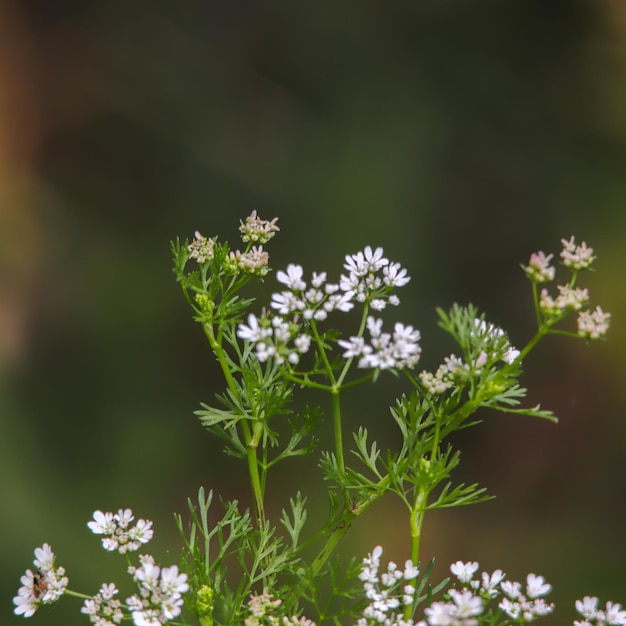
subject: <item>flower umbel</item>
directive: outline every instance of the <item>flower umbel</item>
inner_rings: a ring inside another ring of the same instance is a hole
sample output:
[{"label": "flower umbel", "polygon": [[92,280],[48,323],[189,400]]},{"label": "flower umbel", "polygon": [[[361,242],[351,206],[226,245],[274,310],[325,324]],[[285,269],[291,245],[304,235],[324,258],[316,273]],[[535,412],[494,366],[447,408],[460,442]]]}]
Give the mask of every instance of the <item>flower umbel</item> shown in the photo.
[{"label": "flower umbel", "polygon": [[176,565],[166,568],[159,567],[151,555],[140,555],[141,567],[129,567],[129,572],[140,587],[139,593],[128,598],[125,602],[132,614],[133,620],[136,626],[159,626],[176,617],[180,614],[183,603],[182,595],[189,589],[186,574],[180,573]]},{"label": "flower umbel", "polygon": [[253,211],[246,219],[245,223],[242,223],[239,229],[242,235],[241,238],[244,243],[251,242],[263,244],[267,242],[274,237],[276,233],[280,230],[276,223],[279,218],[275,218],[270,221],[264,220],[257,216],[257,212]]},{"label": "flower umbel", "polygon": [[105,535],[102,540],[102,545],[106,551],[117,551],[121,554],[137,550],[153,538],[152,522],[148,520],[138,519],[135,525],[131,527],[131,523],[134,519],[131,509],[120,510],[116,513],[99,511],[94,511],[94,519],[87,524],[91,531],[95,534]]},{"label": "flower umbel", "polygon": [[68,579],[65,575],[64,567],[54,567],[55,556],[49,544],[45,544],[41,547],[35,549],[34,570],[27,570],[20,580],[22,584],[18,591],[18,595],[12,599],[16,606],[14,612],[25,617],[31,617],[41,605],[54,603],[62,597],[68,585]]}]

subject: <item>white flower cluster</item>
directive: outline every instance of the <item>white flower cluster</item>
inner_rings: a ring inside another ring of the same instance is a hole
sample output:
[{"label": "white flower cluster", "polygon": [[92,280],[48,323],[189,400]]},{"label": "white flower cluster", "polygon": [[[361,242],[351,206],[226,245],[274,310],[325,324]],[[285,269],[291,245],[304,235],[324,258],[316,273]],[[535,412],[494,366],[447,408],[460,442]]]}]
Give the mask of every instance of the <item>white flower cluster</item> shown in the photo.
[{"label": "white flower cluster", "polygon": [[574,621],[574,626],[622,626],[626,625],[626,611],[621,609],[621,605],[608,601],[604,609],[598,609],[598,598],[586,596],[581,600],[577,600],[575,604],[577,612],[585,619]]},{"label": "white flower cluster", "polygon": [[190,253],[189,257],[196,260],[198,264],[203,264],[213,259],[214,255],[215,239],[208,239],[202,235],[199,231],[196,231],[194,240],[186,247]]},{"label": "white flower cluster", "polygon": [[[265,276],[269,271],[269,256],[262,245],[254,246],[248,246],[244,252],[238,250],[229,252],[223,263],[223,267],[226,272],[233,274],[242,273],[253,274],[257,276]],[[276,224],[278,217],[268,221],[258,217],[257,212],[253,211],[240,226],[241,238],[244,243],[252,243],[265,244],[280,230]],[[196,260],[198,264],[202,265],[212,260],[215,256],[216,238],[208,239],[196,230],[194,240],[186,247],[189,252],[189,258]]]},{"label": "white flower cluster", "polygon": [[160,626],[180,615],[183,603],[182,594],[189,590],[186,574],[180,574],[176,565],[166,568],[158,567],[151,555],[140,555],[141,567],[129,567],[129,572],[140,587],[139,595],[133,595],[126,600],[127,605],[136,626]]},{"label": "white flower cluster", "polygon": [[55,557],[50,545],[46,543],[41,547],[36,548],[34,552],[35,558],[33,562],[35,570],[27,570],[20,580],[22,584],[18,591],[18,595],[12,599],[16,606],[14,610],[15,614],[30,618],[42,604],[50,604],[58,600],[64,594],[68,584],[68,579],[65,575],[64,567],[55,567],[54,563]]},{"label": "white flower cluster", "polygon": [[505,574],[499,569],[492,573],[482,572],[480,578],[473,578],[480,565],[476,562],[457,562],[451,565],[450,570],[462,586],[461,590],[452,589],[448,591],[449,600],[434,602],[424,612],[427,620],[419,622],[417,626],[476,626],[479,622],[477,616],[483,614],[489,602],[502,594],[506,596],[498,603],[498,608],[510,618],[520,623],[529,622],[540,616],[549,614],[553,609],[553,605],[545,602],[543,596],[550,592],[551,586],[545,582],[544,577],[528,574],[524,595],[521,583],[505,581]]},{"label": "white flower cluster", "polygon": [[236,273],[240,272],[260,276],[265,276],[269,271],[269,256],[262,246],[253,246],[250,250],[243,252],[239,250],[230,253],[224,262],[224,266],[227,271],[231,273]]},{"label": "white flower cluster", "polygon": [[131,509],[120,510],[116,513],[97,511],[92,515],[94,519],[86,524],[94,534],[106,535],[102,540],[103,548],[108,551],[117,551],[121,554],[139,549],[141,545],[150,541],[153,537],[152,522],[148,520],[139,519],[134,526],[130,525],[134,518]]},{"label": "white flower cluster", "polygon": [[[311,343],[310,324],[323,321],[334,311],[347,312],[352,310],[356,303],[367,303],[373,310],[383,310],[388,304],[399,305],[399,298],[391,292],[397,287],[406,285],[410,280],[405,269],[384,257],[382,248],[373,249],[368,245],[363,251],[345,257],[344,268],[348,274],[341,274],[338,283],[327,282],[327,272],[312,274],[310,282],[305,281],[302,265],[289,264],[285,271],[277,271],[276,279],[287,288],[272,295],[270,306],[277,314],[266,313],[260,318],[252,314],[248,316],[247,323],[240,324],[237,331],[239,337],[254,344],[257,357],[262,361],[273,358],[279,363],[298,364],[302,354],[308,353]],[[393,334],[382,333],[380,326],[382,321],[372,319],[367,321],[372,341],[368,346],[361,337],[352,337],[349,342],[340,343],[349,354],[361,357],[360,366],[374,368],[402,367],[413,366],[419,357],[420,349],[417,343],[420,334],[410,326],[396,324]]]},{"label": "white flower cluster", "polygon": [[418,568],[414,566],[411,560],[407,560],[402,570],[393,562],[389,562],[386,571],[379,575],[380,561],[383,550],[381,546],[377,546],[363,561],[359,577],[363,584],[365,595],[369,602],[357,622],[357,626],[366,626],[380,624],[387,626],[412,626],[412,620],[404,621],[403,612],[405,607],[412,609],[415,598],[415,581],[419,574]]},{"label": "white flower cluster", "polygon": [[82,613],[88,615],[91,622],[97,626],[115,626],[121,623],[124,618],[124,614],[121,601],[115,597],[119,592],[114,583],[102,585],[98,593],[90,599],[86,599],[81,609]]},{"label": "white flower cluster", "polygon": [[542,289],[539,302],[539,306],[543,313],[549,315],[558,315],[568,309],[579,311],[589,300],[589,294],[587,289],[573,288],[568,285],[558,285],[559,294],[556,298],[552,298],[546,288]]},{"label": "white flower cluster", "polygon": [[273,598],[273,595],[264,589],[262,593],[258,595],[252,594],[248,602],[249,615],[244,622],[245,626],[315,626],[315,622],[303,616],[284,616],[280,617],[276,615],[278,607],[282,604],[282,600]]},{"label": "white flower cluster", "polygon": [[588,247],[584,241],[580,245],[576,245],[574,235],[569,240],[561,239],[563,249],[560,254],[562,260],[564,265],[574,270],[580,270],[589,268],[595,259],[593,255],[593,249]]},{"label": "white flower cluster", "polygon": [[253,211],[246,219],[245,223],[242,222],[239,229],[242,234],[242,240],[244,243],[251,242],[263,244],[266,243],[275,236],[276,232],[280,230],[276,223],[279,218],[274,218],[270,221],[264,220],[258,217],[257,212]]},{"label": "white flower cluster", "polygon": [[598,305],[595,310],[591,312],[587,311],[580,312],[577,322],[579,336],[589,339],[597,339],[604,336],[608,331],[611,314],[602,310]]},{"label": "white flower cluster", "polygon": [[377,319],[368,315],[366,326],[371,339],[370,344],[366,343],[364,338],[359,336],[352,336],[349,341],[339,339],[338,344],[345,349],[344,358],[359,357],[358,368],[384,369],[394,368],[399,369],[414,367],[418,361],[421,353],[421,348],[419,344],[420,332],[411,326],[396,322],[392,334],[382,332],[382,319]]},{"label": "white flower cluster", "polygon": [[[588,304],[590,297],[587,289],[575,288],[569,284],[557,286],[559,293],[557,297],[552,297],[547,289],[540,290],[539,307],[543,314],[547,316],[559,316],[570,310],[579,311],[577,324],[579,336],[589,339],[596,339],[604,336],[609,329],[610,313],[605,313],[599,306],[593,311],[581,311],[582,307]],[[595,259],[592,249],[584,241],[578,246],[573,235],[569,240],[561,239],[563,248],[560,254],[563,264],[575,272],[589,268]],[[528,266],[522,266],[527,276],[535,283],[549,282],[555,278],[555,268],[549,264],[554,255],[547,255],[540,251],[531,255]]]},{"label": "white flower cluster", "polygon": [[543,597],[551,591],[551,585],[545,582],[543,577],[528,573],[525,590],[522,589],[522,583],[511,581],[503,581],[500,586],[502,591],[506,597],[501,600],[499,607],[513,620],[528,622],[532,621],[537,617],[549,614],[554,610],[554,604],[547,603]]},{"label": "white flower cluster", "polygon": [[455,385],[457,381],[479,374],[487,364],[501,361],[510,365],[519,357],[520,352],[510,344],[505,332],[499,327],[480,319],[475,319],[469,334],[471,350],[478,355],[469,362],[465,362],[454,354],[447,356],[434,374],[423,370],[419,375],[421,382],[430,393],[441,394]]},{"label": "white flower cluster", "polygon": [[[484,572],[478,578],[479,563],[458,561],[450,566],[450,571],[460,584],[460,589],[451,588],[447,591],[443,600],[433,602],[424,609],[424,619],[416,622],[404,616],[404,608],[413,609],[415,600],[415,583],[420,571],[408,560],[403,571],[391,561],[386,572],[379,576],[380,560],[382,549],[379,545],[364,560],[359,578],[363,581],[365,596],[370,602],[357,622],[357,626],[375,626],[379,624],[386,626],[476,626],[480,623],[488,624],[516,622],[522,625],[553,612],[554,606],[543,598],[553,589],[543,576],[528,574],[525,584],[505,580],[506,575],[499,568],[492,573]],[[585,619],[574,621],[574,626],[626,626],[626,611],[618,604],[607,602],[605,608],[598,608],[598,597],[586,597],[576,602],[576,610]],[[493,599],[498,600],[497,609],[486,610]],[[499,609],[507,618],[506,622],[496,617]]]}]

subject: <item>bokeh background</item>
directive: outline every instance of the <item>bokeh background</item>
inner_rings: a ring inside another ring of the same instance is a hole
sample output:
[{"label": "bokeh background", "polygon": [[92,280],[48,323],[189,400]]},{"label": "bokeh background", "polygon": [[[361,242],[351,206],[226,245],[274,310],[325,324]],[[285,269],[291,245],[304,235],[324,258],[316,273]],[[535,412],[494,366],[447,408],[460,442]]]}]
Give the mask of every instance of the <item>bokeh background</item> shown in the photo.
[{"label": "bokeh background", "polygon": [[[626,5],[618,0],[438,0],[278,2],[188,0],[1,0],[0,13],[0,624],[21,624],[10,604],[36,545],[51,543],[77,590],[94,593],[102,581],[118,578],[123,564],[103,552],[85,525],[94,510],[127,507],[156,522],[155,555],[175,558],[179,547],[172,516],[201,485],[246,503],[250,501],[238,467],[192,416],[200,401],[210,401],[223,384],[199,328],[193,322],[170,271],[169,241],[199,231],[234,241],[239,221],[255,209],[265,218],[278,217],[281,233],[270,248],[275,269],[293,261],[338,275],[344,255],[374,244],[408,268],[412,278],[397,316],[423,330],[423,365],[433,368],[452,347],[436,328],[435,307],[472,301],[521,346],[532,333],[531,291],[519,267],[535,249],[558,252],[560,238],[574,234],[596,248],[598,271],[585,277],[595,303],[614,314],[609,341],[591,344],[549,337],[528,359],[524,381],[532,398],[560,415],[560,424],[485,414],[485,424],[463,434],[462,479],[484,483],[497,498],[477,507],[433,514],[426,522],[423,557],[437,556],[440,577],[453,559],[478,560],[484,568],[502,567],[513,579],[535,571],[554,583],[558,612],[544,623],[572,623],[574,599],[590,594],[625,602],[626,408],[624,356],[626,345]],[[380,542],[397,561],[407,557],[403,512],[387,501],[353,526],[344,551],[360,556]],[[353,419],[372,428],[388,446],[397,440],[386,408],[402,387],[383,376],[376,387],[354,393]],[[298,461],[278,476],[271,502],[276,511],[298,488],[309,490],[313,509],[323,511],[325,488],[315,471]],[[51,610],[40,611],[28,623],[71,626],[86,623],[77,601],[66,599]]]}]

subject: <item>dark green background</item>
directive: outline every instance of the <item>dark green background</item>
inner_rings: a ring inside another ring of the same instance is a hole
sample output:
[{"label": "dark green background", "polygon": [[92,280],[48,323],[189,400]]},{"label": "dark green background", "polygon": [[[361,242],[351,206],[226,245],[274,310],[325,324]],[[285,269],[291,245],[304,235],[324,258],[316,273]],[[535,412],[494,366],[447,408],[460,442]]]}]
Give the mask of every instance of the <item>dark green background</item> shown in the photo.
[{"label": "dark green background", "polygon": [[[36,546],[50,542],[76,590],[94,593],[102,581],[123,579],[123,562],[103,552],[85,525],[94,510],[127,507],[155,521],[157,537],[151,550],[164,561],[179,550],[172,516],[201,485],[249,503],[240,467],[224,455],[192,414],[224,384],[197,326],[193,323],[170,270],[169,241],[196,231],[235,241],[238,222],[255,209],[266,219],[278,216],[281,233],[270,245],[272,264],[278,270],[291,261],[337,276],[344,255],[373,244],[407,267],[412,278],[395,315],[423,331],[423,366],[433,368],[453,348],[436,328],[435,307],[472,301],[521,346],[533,333],[530,288],[519,267],[535,249],[558,252],[560,238],[575,234],[597,250],[596,273],[585,277],[595,303],[614,313],[608,341],[590,345],[551,337],[528,358],[524,380],[532,398],[560,415],[560,424],[494,415],[458,440],[464,451],[463,479],[484,483],[498,499],[474,508],[433,514],[425,525],[424,558],[437,557],[440,577],[453,559],[478,560],[484,568],[502,567],[512,579],[538,572],[554,584],[558,613],[543,623],[572,623],[574,599],[590,594],[625,602],[626,399],[624,395],[626,220],[626,11],[619,2],[583,0],[323,2],[103,1],[5,1],[2,94],[6,102],[3,188],[21,191],[1,196],[3,343],[0,395],[0,623],[18,624],[10,603]],[[404,512],[389,500],[354,525],[344,552],[360,555],[381,543],[396,561],[408,557]],[[366,424],[389,446],[397,440],[386,408],[402,387],[387,375],[375,386],[353,393],[352,424]],[[278,473],[269,501],[275,513],[297,489],[310,490],[313,510],[323,512],[325,488],[315,469],[298,459]],[[28,623],[71,626],[88,623],[70,598],[37,613]]]}]

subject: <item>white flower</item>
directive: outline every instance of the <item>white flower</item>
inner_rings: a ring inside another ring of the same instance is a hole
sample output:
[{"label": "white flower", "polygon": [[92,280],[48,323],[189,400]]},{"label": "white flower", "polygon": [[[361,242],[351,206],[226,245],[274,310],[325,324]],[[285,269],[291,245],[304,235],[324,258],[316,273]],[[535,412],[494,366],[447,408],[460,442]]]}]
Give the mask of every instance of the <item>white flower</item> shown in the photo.
[{"label": "white flower", "polygon": [[346,350],[345,351],[342,356],[347,359],[363,355],[366,348],[371,352],[371,347],[365,345],[365,341],[363,337],[353,336],[349,341],[338,339],[338,345]]},{"label": "white flower", "polygon": [[587,619],[595,619],[598,611],[597,607],[598,603],[598,597],[593,597],[586,596],[581,600],[576,600],[575,605],[576,609],[580,615]]},{"label": "white flower", "polygon": [[290,289],[296,291],[303,291],[306,287],[306,283],[302,280],[303,272],[302,266],[293,264],[289,264],[286,269],[286,272],[278,271],[276,277],[278,281],[286,285]]},{"label": "white flower", "polygon": [[250,313],[248,316],[248,326],[242,323],[238,325],[237,336],[245,340],[255,343],[261,341],[272,334],[271,328],[265,328],[260,325],[258,319],[254,314]]},{"label": "white flower", "polygon": [[474,596],[470,590],[466,589],[459,591],[460,590],[450,589],[449,594],[457,608],[456,615],[457,619],[465,620],[465,624],[476,623],[475,619],[468,622],[468,618],[481,614],[483,610],[483,602],[481,598],[477,596]]},{"label": "white flower", "polygon": [[49,544],[44,543],[42,547],[35,549],[34,554],[35,554],[34,565],[45,572],[53,568],[54,564],[54,560],[55,556]]},{"label": "white flower", "polygon": [[94,520],[87,523],[88,526],[94,534],[105,534],[109,535],[114,533],[117,526],[114,520],[113,512],[104,513],[98,510],[93,513]]},{"label": "white flower", "polygon": [[383,280],[384,284],[390,287],[400,287],[405,285],[411,280],[407,273],[406,269],[402,268],[399,263],[394,262],[383,268]]},{"label": "white flower", "polygon": [[606,623],[612,625],[622,625],[626,624],[626,611],[622,610],[620,604],[615,604],[611,602],[607,602],[605,611],[604,611]]},{"label": "white flower", "polygon": [[458,561],[450,566],[450,570],[452,574],[456,576],[459,581],[463,583],[469,583],[472,579],[474,574],[478,569],[480,565],[476,562],[466,562]]},{"label": "white flower", "polygon": [[521,596],[521,585],[519,582],[511,581],[503,581],[501,584],[501,588],[504,593],[511,599],[515,600]]},{"label": "white flower", "polygon": [[546,583],[544,577],[530,573],[527,577],[527,583],[526,590],[528,597],[535,598],[543,596],[549,593],[552,588],[550,584]]},{"label": "white flower", "polygon": [[271,295],[272,300],[270,304],[271,307],[278,310],[281,315],[287,315],[297,311],[301,311],[305,309],[305,305],[304,301],[300,299],[291,291],[284,291],[279,293],[275,293]]},{"label": "white flower", "polygon": [[486,572],[481,573],[481,591],[489,597],[495,597],[498,592],[496,588],[504,579],[505,575],[501,569],[497,569],[490,575]]}]

